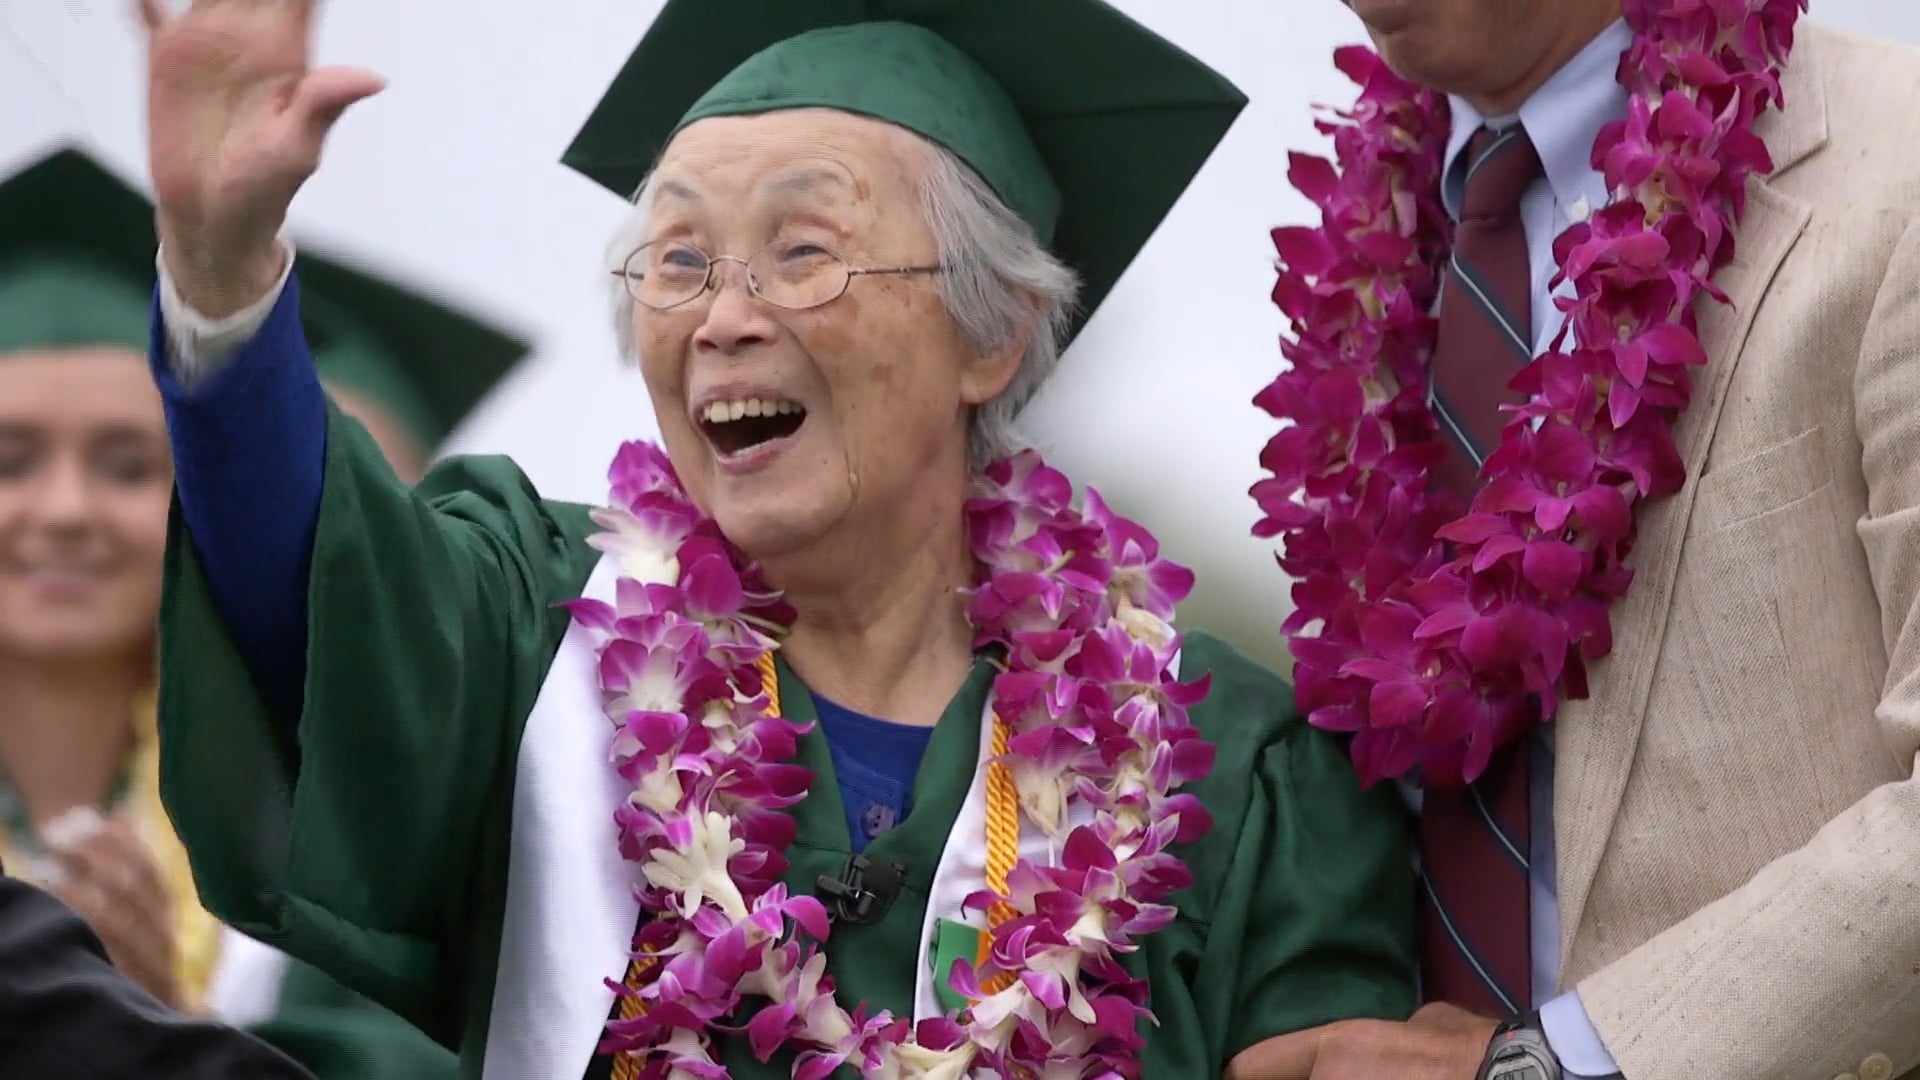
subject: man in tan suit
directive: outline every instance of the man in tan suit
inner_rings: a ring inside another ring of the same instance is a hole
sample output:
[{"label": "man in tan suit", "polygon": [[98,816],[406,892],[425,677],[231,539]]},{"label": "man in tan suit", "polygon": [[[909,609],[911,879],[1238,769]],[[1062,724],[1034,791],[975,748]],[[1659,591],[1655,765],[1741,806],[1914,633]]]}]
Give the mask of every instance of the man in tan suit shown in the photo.
[{"label": "man in tan suit", "polygon": [[[1516,855],[1533,881],[1530,920],[1531,986],[1506,986],[1507,1017],[1432,1003],[1407,1024],[1348,1023],[1271,1041],[1244,1052],[1228,1071],[1237,1080],[1473,1080],[1477,1077],[1625,1076],[1626,1080],[1878,1080],[1920,1074],[1920,683],[1920,110],[1920,52],[1802,22],[1783,79],[1785,104],[1759,125],[1775,164],[1770,177],[1752,183],[1734,260],[1716,278],[1732,305],[1703,300],[1696,310],[1709,364],[1696,375],[1694,400],[1672,430],[1689,472],[1683,491],[1640,507],[1632,589],[1613,609],[1613,654],[1592,669],[1589,698],[1565,702],[1534,754],[1534,841]],[[1541,169],[1520,203],[1532,269],[1535,352],[1559,329],[1548,295],[1552,237],[1608,196],[1587,155],[1603,124],[1625,115],[1616,62],[1630,40],[1618,0],[1349,0],[1389,63],[1402,75],[1449,94],[1453,104],[1448,183],[1457,186],[1461,149],[1478,126],[1517,119],[1539,151]],[[1487,1051],[1496,1034],[1503,1048],[1530,1043],[1535,1071],[1500,1072]]]}]

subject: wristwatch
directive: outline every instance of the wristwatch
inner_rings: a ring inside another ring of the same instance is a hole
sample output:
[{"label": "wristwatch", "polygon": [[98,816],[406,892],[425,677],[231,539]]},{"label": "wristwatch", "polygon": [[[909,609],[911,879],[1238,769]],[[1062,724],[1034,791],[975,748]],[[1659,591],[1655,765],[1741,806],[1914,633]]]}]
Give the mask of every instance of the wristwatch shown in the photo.
[{"label": "wristwatch", "polygon": [[1537,1013],[1526,1017],[1502,1023],[1495,1031],[1478,1075],[1478,1080],[1563,1080],[1563,1071],[1540,1026]]},{"label": "wristwatch", "polygon": [[1564,1069],[1546,1037],[1537,1012],[1503,1023],[1496,1029],[1478,1075],[1478,1080],[1622,1080],[1618,1072],[1602,1077],[1591,1077],[1570,1072]]}]

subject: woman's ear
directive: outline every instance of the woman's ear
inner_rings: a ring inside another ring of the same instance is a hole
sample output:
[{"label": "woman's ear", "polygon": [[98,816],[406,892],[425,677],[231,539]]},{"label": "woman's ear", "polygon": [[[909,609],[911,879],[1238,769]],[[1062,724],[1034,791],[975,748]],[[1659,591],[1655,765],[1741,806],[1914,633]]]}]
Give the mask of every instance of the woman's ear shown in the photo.
[{"label": "woman's ear", "polygon": [[1039,302],[1035,300],[1022,330],[1001,348],[976,358],[962,374],[961,395],[965,403],[977,407],[995,399],[1005,392],[1019,372],[1040,323]]}]

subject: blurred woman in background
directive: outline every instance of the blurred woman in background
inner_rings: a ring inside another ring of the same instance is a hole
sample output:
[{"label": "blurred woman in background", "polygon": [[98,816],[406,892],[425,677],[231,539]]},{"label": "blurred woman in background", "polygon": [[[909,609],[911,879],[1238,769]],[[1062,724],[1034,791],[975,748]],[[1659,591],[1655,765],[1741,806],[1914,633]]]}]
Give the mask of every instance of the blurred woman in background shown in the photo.
[{"label": "blurred woman in background", "polygon": [[0,853],[21,877],[45,884],[92,924],[119,966],[163,1003],[193,1012],[212,975],[219,925],[194,904],[190,874],[158,802],[153,710],[155,625],[172,474],[161,401],[147,376],[140,344],[149,318],[142,283],[142,225],[151,246],[151,225],[136,208],[100,198],[114,183],[77,154],[66,151],[33,167],[0,189],[0,389],[0,701]]},{"label": "blurred woman in background", "polygon": [[[0,703],[0,858],[16,876],[46,887],[88,921],[118,967],[161,1002],[180,1012],[246,1024],[326,1078],[433,1080],[454,1075],[454,1057],[413,1028],[327,978],[222,926],[200,906],[187,860],[160,802],[155,716],[156,626],[173,472],[162,403],[146,361],[155,249],[151,205],[81,152],[63,149],[0,184]],[[326,300],[311,313],[314,333],[329,342],[324,367],[331,393],[368,428],[402,475],[417,475],[446,431],[525,350],[523,346],[380,282],[328,263],[329,296],[400,331],[399,339],[330,316]],[[459,358],[460,374],[446,378],[394,362],[393,355],[429,356],[433,343]]]}]

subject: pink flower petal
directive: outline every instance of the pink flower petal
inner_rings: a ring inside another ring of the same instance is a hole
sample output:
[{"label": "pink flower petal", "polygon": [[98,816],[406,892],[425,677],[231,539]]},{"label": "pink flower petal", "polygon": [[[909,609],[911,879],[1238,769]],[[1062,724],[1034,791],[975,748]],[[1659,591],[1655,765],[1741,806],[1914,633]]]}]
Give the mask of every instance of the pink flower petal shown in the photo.
[{"label": "pink flower petal", "polygon": [[1570,595],[1578,584],[1585,568],[1586,560],[1574,547],[1562,541],[1537,540],[1527,545],[1522,565],[1523,574],[1530,583],[1550,599],[1560,599]]}]

